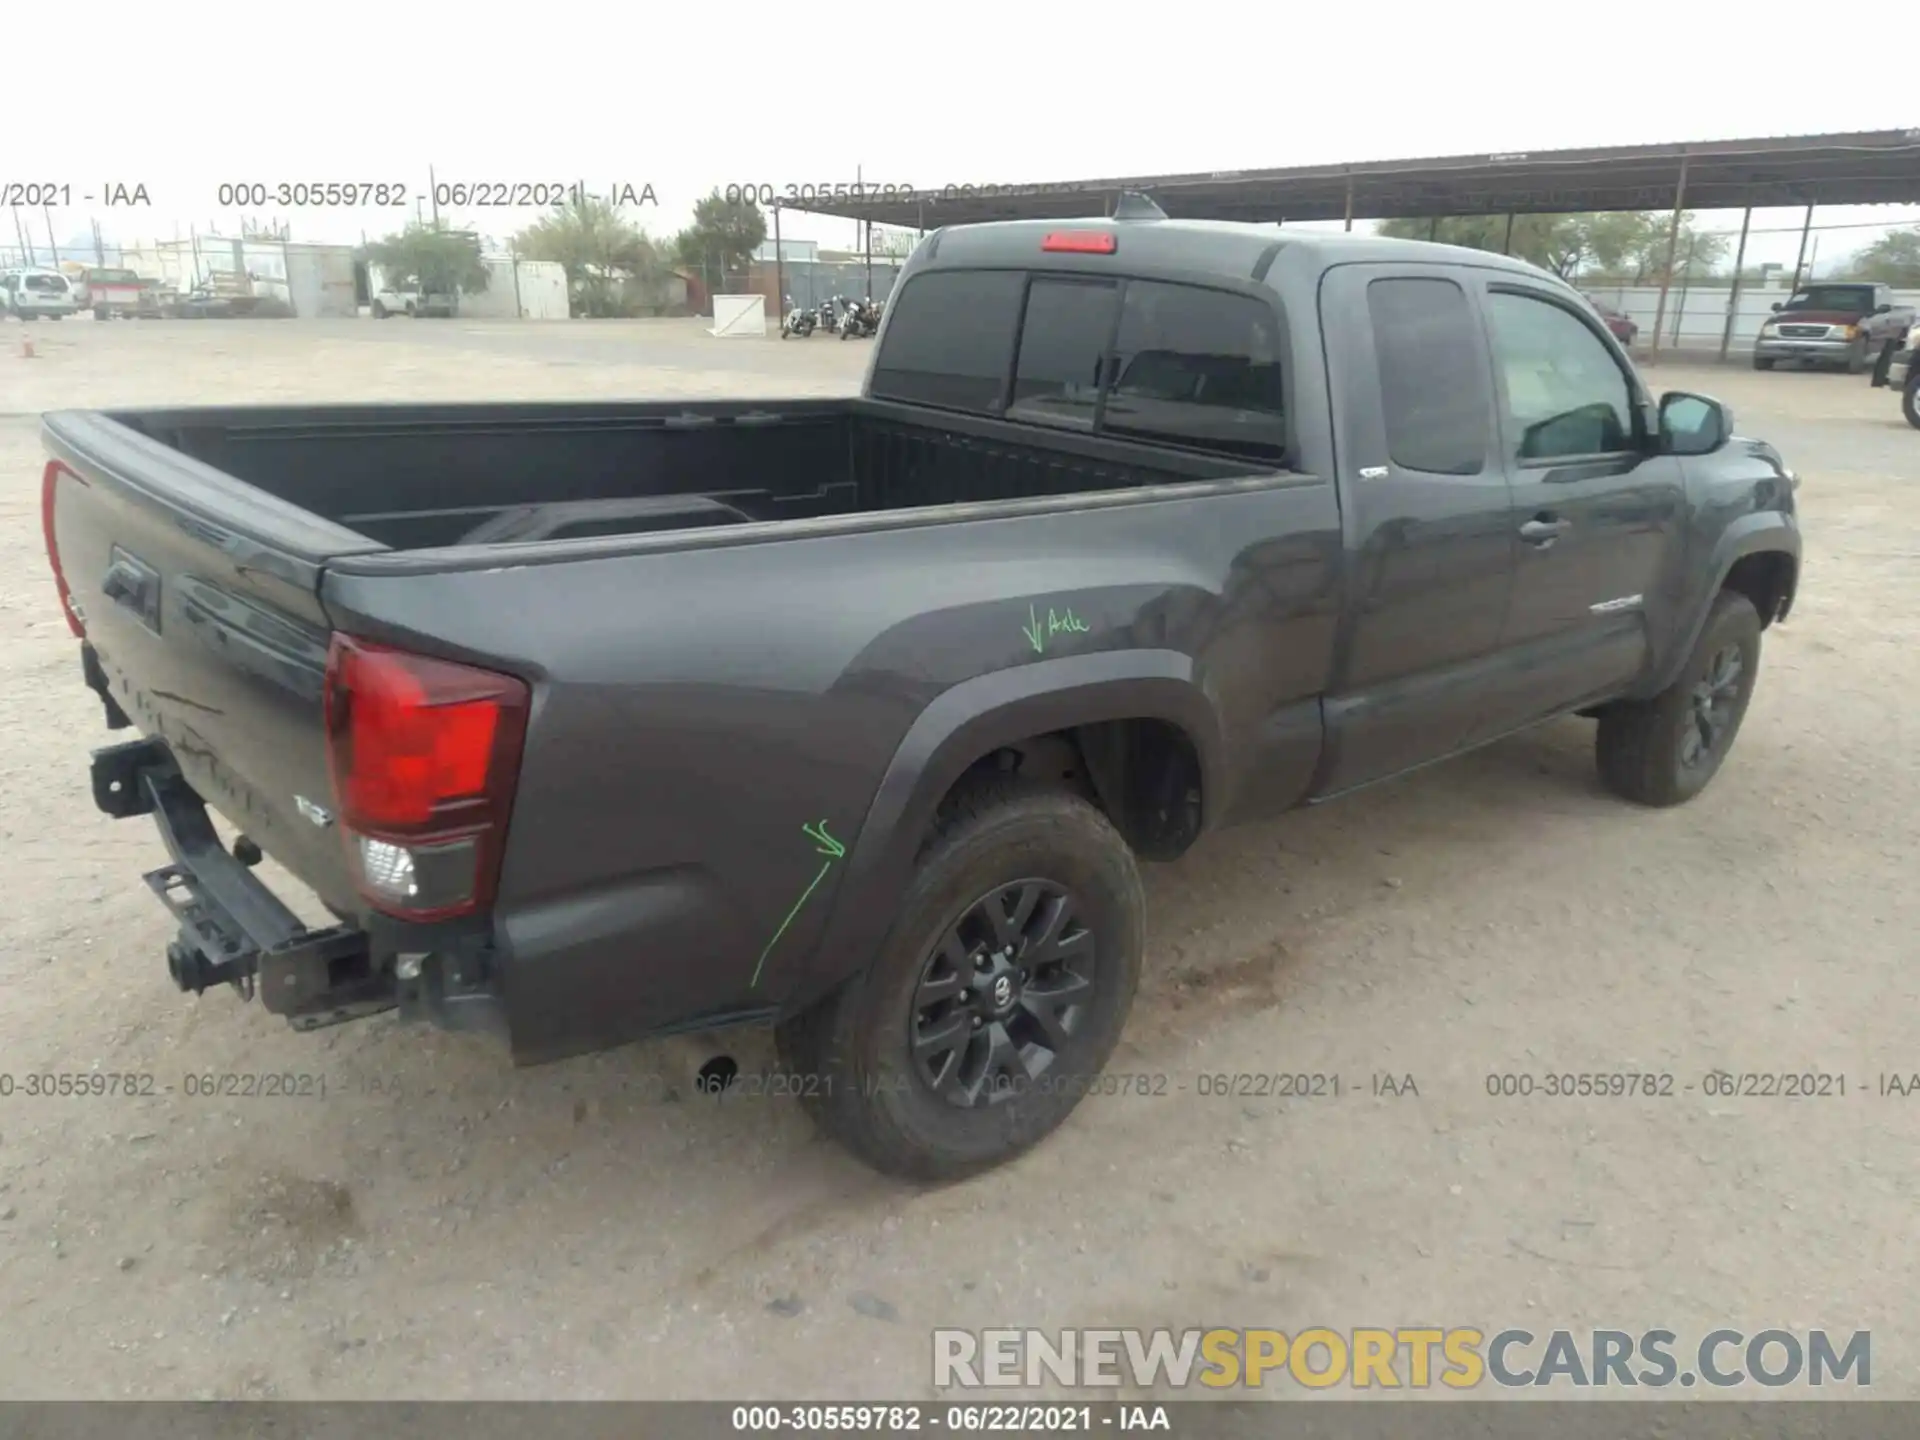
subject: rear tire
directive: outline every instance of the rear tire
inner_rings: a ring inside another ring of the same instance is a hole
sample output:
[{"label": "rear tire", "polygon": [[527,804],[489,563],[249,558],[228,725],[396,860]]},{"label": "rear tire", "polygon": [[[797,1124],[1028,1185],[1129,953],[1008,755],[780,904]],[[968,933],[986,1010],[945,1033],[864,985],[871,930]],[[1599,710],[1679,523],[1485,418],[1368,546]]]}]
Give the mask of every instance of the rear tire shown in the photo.
[{"label": "rear tire", "polygon": [[1667,807],[1692,799],[1712,780],[1733,745],[1752,695],[1758,668],[1761,634],[1760,616],[1751,601],[1736,592],[1722,591],[1715,599],[1696,645],[1676,681],[1653,699],[1609,705],[1600,716],[1596,736],[1596,761],[1602,785],[1617,795],[1645,806]]},{"label": "rear tire", "polygon": [[[1119,1038],[1137,988],[1144,931],[1144,896],[1132,852],[1106,816],[1068,792],[996,776],[967,786],[950,800],[925,847],[888,937],[870,966],[820,1003],[776,1027],[776,1045],[816,1125],[878,1171],[921,1181],[950,1181],[997,1166],[1036,1144],[1064,1121],[1097,1078]],[[1051,1060],[1036,1076],[1028,1062],[1045,1051]],[[1005,907],[1028,894],[1026,917]],[[1065,936],[1058,955],[1045,941]]]}]

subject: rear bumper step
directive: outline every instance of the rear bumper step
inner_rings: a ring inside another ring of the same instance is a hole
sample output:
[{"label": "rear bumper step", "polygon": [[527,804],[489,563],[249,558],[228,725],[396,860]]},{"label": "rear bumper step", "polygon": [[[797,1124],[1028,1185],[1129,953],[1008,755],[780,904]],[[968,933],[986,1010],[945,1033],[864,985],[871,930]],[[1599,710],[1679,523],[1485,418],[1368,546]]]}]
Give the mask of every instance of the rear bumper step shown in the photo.
[{"label": "rear bumper step", "polygon": [[168,949],[168,968],[179,987],[197,994],[219,984],[232,984],[244,997],[257,993],[266,1009],[302,1029],[313,1029],[394,1008],[400,999],[392,966],[376,962],[370,935],[352,924],[310,930],[218,838],[204,802],[181,775],[163,741],[146,739],[95,750],[90,769],[96,806],[116,819],[152,814],[173,862],[142,877],[179,921],[180,932]]}]

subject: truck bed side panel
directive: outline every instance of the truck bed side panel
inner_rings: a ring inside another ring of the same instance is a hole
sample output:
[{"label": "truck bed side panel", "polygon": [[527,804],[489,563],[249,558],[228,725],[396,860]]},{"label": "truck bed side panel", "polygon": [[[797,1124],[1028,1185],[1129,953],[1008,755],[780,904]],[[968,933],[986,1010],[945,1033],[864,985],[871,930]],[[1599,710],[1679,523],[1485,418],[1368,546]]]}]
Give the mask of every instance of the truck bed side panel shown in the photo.
[{"label": "truck bed side panel", "polygon": [[[495,917],[505,948],[501,970],[516,1051],[532,1059],[612,1043],[681,1018],[777,1007],[802,979],[855,845],[915,846],[919,835],[862,836],[872,798],[910,727],[937,696],[980,675],[1090,653],[1147,650],[1191,656],[1194,682],[1219,718],[1223,751],[1292,770],[1303,787],[1318,755],[1319,729],[1273,720],[1316,700],[1330,669],[1340,532],[1331,486],[1293,475],[1258,489],[1200,487],[1152,502],[695,549],[443,572],[379,574],[384,560],[328,572],[323,597],[336,624],[370,638],[418,644],[532,677],[537,691]],[[819,962],[842,976],[865,957],[849,952]],[[1224,793],[1238,782],[1230,765],[1218,776]],[[1297,754],[1273,755],[1277,735]]]}]

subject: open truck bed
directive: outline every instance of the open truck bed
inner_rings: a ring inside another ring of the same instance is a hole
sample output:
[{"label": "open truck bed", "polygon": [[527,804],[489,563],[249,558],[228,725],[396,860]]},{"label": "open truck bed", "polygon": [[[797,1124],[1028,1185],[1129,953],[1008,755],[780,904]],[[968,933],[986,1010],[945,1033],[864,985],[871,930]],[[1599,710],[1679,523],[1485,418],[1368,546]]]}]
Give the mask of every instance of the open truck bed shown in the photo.
[{"label": "open truck bed", "polygon": [[[1001,422],[959,416],[931,422],[924,409],[862,399],[763,402],[295,407],[110,412],[105,422],[384,546],[402,550],[648,533],[723,525],[774,523],[954,504],[1128,489],[1239,473],[1245,463],[1069,434],[1037,440]],[[55,417],[62,432],[101,424]]]}]

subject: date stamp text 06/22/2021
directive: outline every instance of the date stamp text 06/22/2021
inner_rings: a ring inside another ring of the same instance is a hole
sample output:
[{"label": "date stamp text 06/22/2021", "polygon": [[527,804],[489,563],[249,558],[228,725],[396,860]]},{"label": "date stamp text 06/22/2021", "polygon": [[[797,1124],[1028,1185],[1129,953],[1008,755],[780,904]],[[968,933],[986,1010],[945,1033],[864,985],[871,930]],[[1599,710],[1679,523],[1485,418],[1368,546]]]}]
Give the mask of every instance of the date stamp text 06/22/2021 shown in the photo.
[{"label": "date stamp text 06/22/2021", "polygon": [[397,178],[242,180],[223,182],[215,188],[214,203],[220,209],[410,209],[430,203],[437,209],[547,209],[558,206],[576,206],[589,201],[619,208],[656,207],[660,204],[655,187],[647,181],[617,180],[601,183],[551,177],[540,179],[437,180],[422,186]]}]

